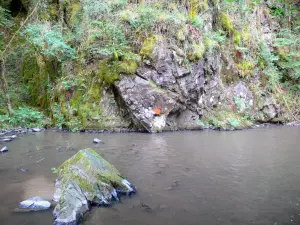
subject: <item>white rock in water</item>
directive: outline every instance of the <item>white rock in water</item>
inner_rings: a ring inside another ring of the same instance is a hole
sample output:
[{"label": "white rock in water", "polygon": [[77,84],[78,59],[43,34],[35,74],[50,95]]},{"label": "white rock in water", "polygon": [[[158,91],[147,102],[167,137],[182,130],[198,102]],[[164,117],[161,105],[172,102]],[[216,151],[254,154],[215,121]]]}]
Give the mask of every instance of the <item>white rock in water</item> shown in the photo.
[{"label": "white rock in water", "polygon": [[3,142],[8,142],[12,141],[12,139],[8,138],[2,139]]},{"label": "white rock in water", "polygon": [[19,206],[20,209],[28,209],[41,210],[45,210],[50,208],[51,207],[51,203],[39,197],[33,197],[21,202]]},{"label": "white rock in water", "polygon": [[6,146],[4,146],[0,151],[2,153],[3,153],[8,151],[8,147]]},{"label": "white rock in water", "polygon": [[126,179],[121,180],[121,182],[128,188],[129,192],[133,192],[134,190],[132,187],[131,183]]},{"label": "white rock in water", "polygon": [[105,143],[103,141],[97,138],[96,137],[93,141],[94,143],[98,144],[101,143]]},{"label": "white rock in water", "polygon": [[12,140],[17,138],[17,136],[15,135],[11,135],[13,136],[5,136],[0,138],[3,139],[8,139]]},{"label": "white rock in water", "polygon": [[41,132],[42,129],[38,128],[32,128],[32,131],[35,132]]}]

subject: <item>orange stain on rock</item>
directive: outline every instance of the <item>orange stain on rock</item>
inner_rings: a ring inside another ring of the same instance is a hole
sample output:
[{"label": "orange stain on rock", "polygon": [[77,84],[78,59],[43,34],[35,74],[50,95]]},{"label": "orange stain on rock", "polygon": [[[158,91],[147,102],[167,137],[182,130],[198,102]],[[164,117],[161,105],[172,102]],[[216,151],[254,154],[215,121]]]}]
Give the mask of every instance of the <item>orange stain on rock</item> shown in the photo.
[{"label": "orange stain on rock", "polygon": [[154,108],[153,110],[155,114],[156,115],[160,115],[161,113],[161,109],[157,108]]}]

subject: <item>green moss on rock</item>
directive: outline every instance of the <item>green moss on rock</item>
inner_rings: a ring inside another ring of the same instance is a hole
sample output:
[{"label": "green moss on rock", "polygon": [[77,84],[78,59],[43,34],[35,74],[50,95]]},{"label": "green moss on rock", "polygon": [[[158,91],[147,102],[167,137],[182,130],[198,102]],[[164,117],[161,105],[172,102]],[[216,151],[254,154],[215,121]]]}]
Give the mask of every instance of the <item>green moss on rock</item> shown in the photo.
[{"label": "green moss on rock", "polygon": [[58,202],[54,210],[54,212],[56,223],[63,224],[61,223],[76,224],[78,220],[89,208],[88,206],[90,203],[100,205],[110,205],[113,197],[118,200],[118,194],[126,194],[128,195],[135,192],[135,188],[126,180],[121,175],[119,171],[105,160],[97,153],[92,149],[83,149],[78,152],[72,157],[61,165],[58,169],[58,177],[56,181],[56,190],[53,199]]},{"label": "green moss on rock", "polygon": [[205,116],[203,120],[204,123],[209,124],[211,128],[222,130],[231,130],[242,129],[247,128],[253,125],[253,122],[247,118],[239,114],[234,112],[221,110],[222,111],[213,111],[208,115]]},{"label": "green moss on rock", "polygon": [[222,26],[224,29],[225,30],[232,34],[234,31],[234,27],[232,23],[231,19],[226,13],[222,12],[220,15],[220,21],[222,25]]},{"label": "green moss on rock", "polygon": [[157,42],[158,41],[162,40],[162,37],[158,35],[152,35],[144,41],[141,49],[140,54],[143,58],[148,58],[153,59],[153,51],[155,46]]},{"label": "green moss on rock", "polygon": [[98,191],[102,192],[103,196],[108,203],[112,199],[111,192],[115,189],[120,192],[124,193],[134,191],[131,187],[124,184],[123,178],[118,170],[104,159],[96,152],[92,149],[84,149],[75,154],[73,157],[63,163],[58,169],[58,173],[59,187],[57,187],[58,195],[60,195],[70,182],[76,182],[80,187],[85,194],[89,201],[93,201],[98,194]]},{"label": "green moss on rock", "polygon": [[109,85],[114,83],[116,80],[120,79],[120,74],[118,68],[118,64],[113,61],[111,61],[108,59],[104,60],[102,60],[99,64],[99,71],[98,76],[101,80],[105,81]]},{"label": "green moss on rock", "polygon": [[180,41],[184,41],[186,39],[185,32],[185,28],[183,28],[179,29],[176,33],[176,38]]},{"label": "green moss on rock", "polygon": [[22,69],[22,74],[23,82],[27,87],[27,93],[30,95],[26,99],[27,103],[33,106],[37,106],[45,109],[50,106],[50,90],[49,83],[55,81],[56,75],[61,72],[53,66],[58,63],[49,60],[47,61],[40,55],[35,56],[29,56],[24,58]]},{"label": "green moss on rock", "polygon": [[189,46],[189,51],[188,55],[189,59],[193,61],[202,59],[206,51],[205,45],[202,43],[197,43],[195,42]]},{"label": "green moss on rock", "polygon": [[136,61],[134,60],[127,60],[122,62],[121,62],[118,69],[120,73],[127,74],[134,74],[136,71],[138,67],[138,65]]},{"label": "green moss on rock", "polygon": [[238,46],[242,45],[241,44],[242,39],[242,35],[241,32],[237,31],[235,31],[233,37],[233,42]]},{"label": "green moss on rock", "polygon": [[242,76],[243,77],[245,77],[247,75],[253,75],[254,71],[253,72],[254,68],[254,63],[246,60],[243,60],[242,62],[238,64],[238,69],[239,69]]},{"label": "green moss on rock", "polygon": [[189,0],[190,8],[189,14],[190,20],[193,20],[197,18],[198,14],[200,11],[204,11],[208,9],[209,7],[207,1],[208,0]]}]

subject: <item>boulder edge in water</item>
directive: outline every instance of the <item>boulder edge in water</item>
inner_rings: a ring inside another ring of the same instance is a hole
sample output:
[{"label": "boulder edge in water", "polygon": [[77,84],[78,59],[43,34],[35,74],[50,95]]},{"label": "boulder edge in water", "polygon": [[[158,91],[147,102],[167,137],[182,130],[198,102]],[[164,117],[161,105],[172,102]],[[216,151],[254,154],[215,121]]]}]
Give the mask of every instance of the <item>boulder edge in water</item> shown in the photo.
[{"label": "boulder edge in water", "polygon": [[119,201],[119,195],[129,195],[136,192],[135,187],[130,184],[130,182],[123,178],[118,170],[101,157],[101,156],[92,149],[85,149],[79,151],[71,158],[63,163],[58,169],[58,177],[56,181],[56,188],[53,200],[58,203],[54,210],[53,215],[55,220],[53,225],[71,225],[78,224],[79,219],[88,211],[91,205],[105,206],[110,205],[113,199]]}]

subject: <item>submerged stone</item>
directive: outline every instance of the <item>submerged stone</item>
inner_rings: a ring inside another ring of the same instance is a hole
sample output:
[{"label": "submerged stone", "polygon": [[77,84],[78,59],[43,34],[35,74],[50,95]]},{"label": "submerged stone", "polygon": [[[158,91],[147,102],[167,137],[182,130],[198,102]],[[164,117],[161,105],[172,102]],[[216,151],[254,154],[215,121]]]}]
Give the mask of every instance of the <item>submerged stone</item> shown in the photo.
[{"label": "submerged stone", "polygon": [[21,202],[19,205],[19,208],[22,209],[31,209],[35,211],[46,210],[50,208],[51,207],[51,203],[39,197],[33,197]]},{"label": "submerged stone", "polygon": [[101,206],[110,205],[113,199],[118,201],[120,193],[121,194],[129,195],[135,192],[135,189],[128,180],[124,179],[116,168],[110,164],[92,149],[85,149],[80,151],[71,158],[62,164],[58,169],[58,177],[56,181],[56,191],[52,199],[58,203],[53,213],[55,220],[54,225],[64,225],[77,224],[79,219],[83,216],[85,212],[89,210],[91,204]]}]

